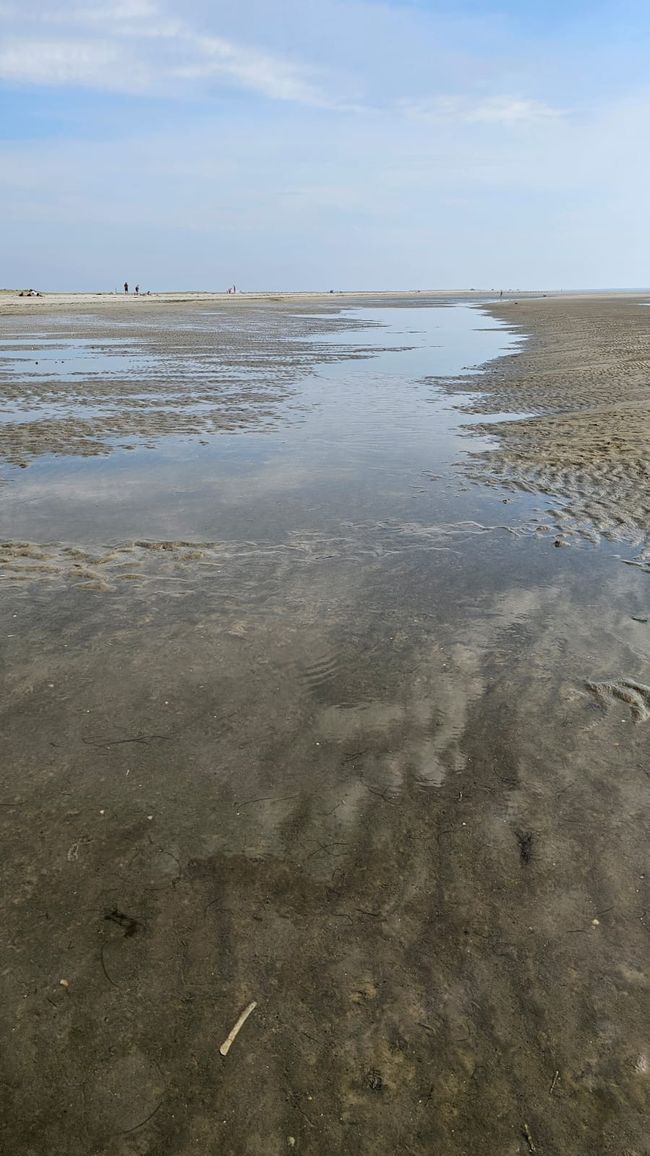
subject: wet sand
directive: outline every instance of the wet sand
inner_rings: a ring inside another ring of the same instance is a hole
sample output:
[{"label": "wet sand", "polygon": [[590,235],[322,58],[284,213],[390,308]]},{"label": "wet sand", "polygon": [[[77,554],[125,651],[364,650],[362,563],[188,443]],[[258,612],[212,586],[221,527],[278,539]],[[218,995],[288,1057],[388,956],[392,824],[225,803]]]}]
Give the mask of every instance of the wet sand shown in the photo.
[{"label": "wet sand", "polygon": [[489,433],[499,439],[499,448],[475,462],[474,478],[551,496],[547,521],[566,542],[571,535],[598,542],[599,537],[637,543],[642,560],[647,557],[650,513],[650,324],[650,294],[644,296],[552,298],[490,306],[489,313],[532,335],[524,350],[514,359],[504,359],[487,374],[474,409],[476,413],[520,412],[528,417],[489,425]]},{"label": "wet sand", "polygon": [[[650,1077],[648,950],[648,577],[640,568],[621,566],[609,546],[570,536],[565,551],[526,528],[545,519],[523,473],[499,474],[516,435],[530,457],[541,452],[534,422],[509,422],[450,434],[451,467],[433,437],[458,384],[410,381],[368,444],[350,425],[367,403],[369,421],[390,396],[359,331],[344,351],[327,337],[350,330],[349,316],[315,317],[275,302],[282,326],[308,327],[309,357],[298,337],[288,387],[283,353],[271,356],[264,380],[274,395],[274,430],[200,431],[222,456],[225,439],[264,438],[291,461],[308,435],[314,483],[304,471],[280,490],[267,449],[256,474],[235,474],[244,495],[233,508],[214,506],[223,536],[154,536],[144,520],[140,538],[107,536],[85,472],[91,507],[75,538],[51,518],[38,540],[21,532],[19,495],[24,494],[23,527],[45,494],[29,486],[33,470],[75,473],[76,452],[33,454],[24,472],[8,462],[4,493],[17,525],[5,543],[0,607],[3,665],[1,819],[3,839],[2,1150],[20,1156],[359,1153],[646,1156]],[[552,412],[577,380],[571,413],[594,404],[579,352],[609,326],[610,367],[624,411],[628,390],[627,348],[637,367],[645,316],[635,301],[595,299],[488,307],[532,335],[528,344],[464,386],[463,412]],[[361,377],[367,371],[370,390],[318,450],[327,427],[299,423],[326,389],[356,395]],[[324,469],[339,440],[351,454],[360,439],[355,469],[341,493]],[[432,404],[430,479],[423,475],[417,431]],[[185,322],[157,307],[155,342],[167,319],[168,345],[182,344]],[[250,1001],[258,1003],[225,1058],[219,1048]],[[120,454],[100,437],[102,455],[79,459],[84,472]],[[386,435],[405,440],[403,459],[388,457]],[[195,526],[189,500],[177,516]],[[591,470],[598,464],[597,441],[588,450]]]},{"label": "wet sand", "polygon": [[[90,456],[145,442],[150,445],[165,435],[195,435],[270,425],[277,416],[277,404],[289,397],[294,383],[309,372],[315,361],[341,357],[341,351],[327,345],[328,327],[334,335],[347,327],[340,317],[310,322],[309,309],[295,317],[288,309],[247,299],[226,313],[228,300],[180,300],[93,298],[83,295],[77,303],[68,298],[19,300],[19,306],[5,305],[4,344],[0,335],[0,361],[7,356],[0,372],[1,410],[14,416],[0,422],[0,459],[22,467],[38,456],[49,454]],[[212,308],[219,327],[217,342],[213,328],[196,322]],[[316,332],[324,338],[319,345],[305,346],[305,339]]]}]

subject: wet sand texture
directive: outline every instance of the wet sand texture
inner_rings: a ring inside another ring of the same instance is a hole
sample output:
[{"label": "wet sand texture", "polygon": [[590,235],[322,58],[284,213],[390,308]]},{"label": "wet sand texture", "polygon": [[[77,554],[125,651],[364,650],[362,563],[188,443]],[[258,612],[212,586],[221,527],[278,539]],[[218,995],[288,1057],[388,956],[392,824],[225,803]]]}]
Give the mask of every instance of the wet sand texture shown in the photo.
[{"label": "wet sand texture", "polygon": [[650,297],[589,297],[573,299],[553,297],[488,306],[491,314],[532,335],[519,355],[499,361],[479,384],[482,393],[474,408],[479,413],[513,412],[531,416],[487,425],[485,430],[498,439],[498,450],[476,460],[471,474],[478,479],[552,496],[549,521],[564,538],[575,534],[595,542],[600,537],[634,542],[645,550],[649,547],[650,484]]},{"label": "wet sand texture", "polygon": [[[327,337],[349,329],[351,322],[335,315],[320,320],[269,305],[264,309],[250,300],[224,318],[216,312],[213,324],[198,324],[191,311],[198,306],[186,303],[163,305],[150,303],[130,303],[89,300],[77,305],[86,311],[70,320],[63,307],[39,302],[40,312],[9,311],[0,333],[0,358],[9,351],[15,357],[0,368],[0,395],[6,415],[0,423],[0,461],[21,466],[45,454],[89,456],[143,443],[151,446],[164,436],[197,436],[216,432],[270,427],[277,421],[278,405],[290,397],[293,385],[316,364],[364,354],[328,344]],[[305,341],[317,333],[322,340]]]},{"label": "wet sand texture", "polygon": [[[10,1156],[311,1156],[649,1156],[650,986],[648,975],[649,672],[646,573],[595,550],[553,550],[552,541],[463,522],[436,523],[433,499],[428,522],[339,526],[262,545],[242,528],[239,542],[137,539],[116,544],[29,543],[20,532],[3,546],[0,807],[1,860],[0,1151]],[[534,343],[509,367],[497,365],[479,404],[533,409],[550,424],[568,397],[567,421],[619,405],[605,382],[616,378],[625,419],[629,357],[643,357],[645,316],[636,302],[541,302],[524,307]],[[483,477],[532,486],[531,461],[547,472],[549,493],[576,502],[543,460],[544,425],[498,429],[498,447],[472,465]],[[587,519],[595,509],[587,484],[599,459],[594,441],[580,467]],[[614,457],[623,477],[641,475],[622,442]],[[603,374],[581,368],[586,347],[597,341]],[[249,1013],[224,1055],[232,1030]],[[520,306],[498,309],[513,320]]]},{"label": "wet sand texture", "polygon": [[[132,616],[124,597],[98,615],[93,592],[68,592],[45,629],[20,602],[3,713],[3,924],[8,952],[3,977],[4,1150],[14,1153],[282,1153],[290,1143],[309,1153],[437,1152],[459,1156],[473,1150],[526,1153],[525,1125],[538,1151],[644,1155],[648,1098],[647,861],[647,727],[630,725],[628,704],[601,709],[585,686],[587,676],[634,668],[636,632],[626,633],[610,592],[588,591],[597,626],[584,613],[584,581],[577,575],[557,586],[483,595],[479,609],[471,589],[458,589],[444,624],[393,615],[389,661],[383,631],[362,609],[377,587],[332,609],[332,566],[291,578],[282,616],[215,612],[204,598],[175,616],[166,602]],[[225,1059],[218,1052],[243,1008],[258,1004]],[[572,640],[557,667],[558,636]],[[334,678],[323,673],[328,652],[336,657]],[[383,595],[400,580],[396,562]],[[618,568],[626,582],[646,577]]]}]

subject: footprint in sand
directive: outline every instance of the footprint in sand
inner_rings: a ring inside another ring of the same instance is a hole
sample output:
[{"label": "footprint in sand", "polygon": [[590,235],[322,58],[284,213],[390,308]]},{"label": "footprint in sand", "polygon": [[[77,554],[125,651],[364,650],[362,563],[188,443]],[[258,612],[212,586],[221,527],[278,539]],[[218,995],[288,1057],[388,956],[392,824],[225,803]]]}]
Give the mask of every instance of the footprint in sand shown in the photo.
[{"label": "footprint in sand", "polygon": [[596,697],[603,706],[607,706],[614,700],[619,700],[629,705],[635,721],[640,722],[650,720],[650,687],[630,678],[620,678],[616,680],[597,682],[587,681],[586,686]]}]

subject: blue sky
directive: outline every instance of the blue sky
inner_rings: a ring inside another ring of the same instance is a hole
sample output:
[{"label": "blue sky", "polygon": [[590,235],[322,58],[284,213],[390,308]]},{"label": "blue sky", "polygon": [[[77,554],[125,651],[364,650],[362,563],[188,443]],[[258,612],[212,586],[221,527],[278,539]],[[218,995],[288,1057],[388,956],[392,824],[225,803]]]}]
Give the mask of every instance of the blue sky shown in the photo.
[{"label": "blue sky", "polygon": [[647,227],[650,103],[650,5],[632,0],[381,0],[115,0],[0,0],[0,204],[4,238],[0,260],[0,285],[63,289],[111,289],[127,279],[146,288],[272,288],[582,287],[638,286],[650,283],[650,233]]}]

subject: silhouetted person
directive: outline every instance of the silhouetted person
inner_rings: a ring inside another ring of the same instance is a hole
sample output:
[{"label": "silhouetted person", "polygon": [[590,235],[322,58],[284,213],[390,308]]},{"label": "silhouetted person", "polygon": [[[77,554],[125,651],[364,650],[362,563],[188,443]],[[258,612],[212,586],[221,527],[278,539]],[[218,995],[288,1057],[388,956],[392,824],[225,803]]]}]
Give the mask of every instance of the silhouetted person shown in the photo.
[{"label": "silhouetted person", "polygon": [[136,285],[134,291],[136,295],[139,295],[139,285]]},{"label": "silhouetted person", "polygon": [[124,290],[125,294],[128,294],[129,291],[128,282],[125,281],[124,284]]}]

